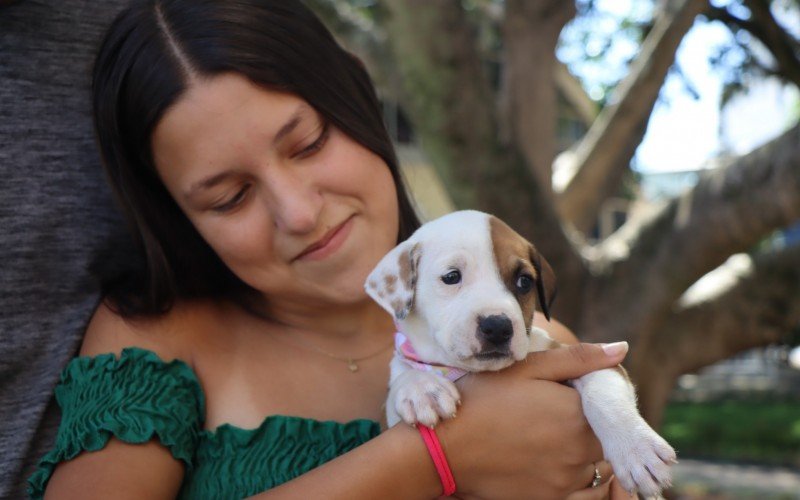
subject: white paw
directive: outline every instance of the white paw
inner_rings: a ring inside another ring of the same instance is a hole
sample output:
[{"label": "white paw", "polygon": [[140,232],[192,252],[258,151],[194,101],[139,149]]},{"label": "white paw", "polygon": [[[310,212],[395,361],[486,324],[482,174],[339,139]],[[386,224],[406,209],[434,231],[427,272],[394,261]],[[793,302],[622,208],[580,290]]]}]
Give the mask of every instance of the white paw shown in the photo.
[{"label": "white paw", "polygon": [[429,427],[435,426],[439,419],[451,418],[455,415],[460,396],[454,384],[443,377],[428,372],[410,371],[405,373],[392,383],[389,400],[402,420],[411,426],[420,423]]},{"label": "white paw", "polygon": [[642,419],[633,429],[625,429],[613,443],[609,443],[605,452],[606,458],[611,464],[617,478],[626,491],[632,492],[636,490],[645,497],[651,497],[659,495],[662,489],[671,486],[671,465],[677,462],[675,452],[671,446],[645,423]]}]

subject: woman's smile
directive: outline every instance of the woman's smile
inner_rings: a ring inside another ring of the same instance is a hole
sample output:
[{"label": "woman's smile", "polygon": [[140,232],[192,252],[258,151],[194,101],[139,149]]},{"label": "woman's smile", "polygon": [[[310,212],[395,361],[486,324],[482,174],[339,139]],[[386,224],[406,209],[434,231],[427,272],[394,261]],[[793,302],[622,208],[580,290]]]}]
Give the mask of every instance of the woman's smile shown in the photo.
[{"label": "woman's smile", "polygon": [[322,260],[336,252],[345,242],[350,234],[353,224],[353,220],[355,216],[349,216],[346,220],[329,231],[318,241],[310,245],[292,260],[303,260],[307,261]]}]

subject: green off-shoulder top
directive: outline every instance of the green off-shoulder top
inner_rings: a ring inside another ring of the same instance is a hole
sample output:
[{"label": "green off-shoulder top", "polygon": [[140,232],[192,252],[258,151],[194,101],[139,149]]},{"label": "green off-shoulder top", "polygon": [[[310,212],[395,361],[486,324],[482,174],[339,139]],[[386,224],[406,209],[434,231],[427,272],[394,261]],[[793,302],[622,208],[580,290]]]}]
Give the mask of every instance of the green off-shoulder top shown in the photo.
[{"label": "green off-shoulder top", "polygon": [[257,429],[243,429],[227,424],[210,431],[203,429],[205,410],[204,396],[196,375],[186,363],[178,360],[166,363],[153,352],[137,348],[123,349],[119,358],[112,354],[76,358],[65,368],[55,392],[62,411],[62,419],[53,449],[43,457],[36,472],[29,479],[29,493],[33,499],[42,498],[48,481],[57,464],[73,458],[82,452],[101,450],[112,436],[126,443],[144,443],[156,438],[179,460],[185,464],[185,476],[178,499],[238,499],[262,492],[294,478],[368,441],[380,432],[379,424],[368,419],[342,423],[287,416],[268,416]]}]

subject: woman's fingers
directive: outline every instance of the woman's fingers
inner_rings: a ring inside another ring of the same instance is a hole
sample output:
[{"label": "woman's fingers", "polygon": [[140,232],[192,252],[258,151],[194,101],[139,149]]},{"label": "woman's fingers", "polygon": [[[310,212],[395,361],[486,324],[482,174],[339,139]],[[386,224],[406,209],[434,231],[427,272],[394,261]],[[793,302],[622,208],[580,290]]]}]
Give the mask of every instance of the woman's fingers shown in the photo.
[{"label": "woman's fingers", "polygon": [[606,500],[610,499],[609,494],[609,489],[610,482],[602,484],[595,488],[588,487],[573,493],[567,496],[567,500]]},{"label": "woman's fingers", "polygon": [[595,344],[583,343],[555,348],[549,350],[530,353],[524,362],[519,363],[530,377],[543,380],[562,381],[578,378],[591,372],[616,366],[623,360],[628,350],[628,342],[618,342],[611,344]]},{"label": "woman's fingers", "polygon": [[[605,461],[601,461],[587,466],[586,471],[582,476],[585,487],[568,496],[569,500],[611,499],[611,489],[613,474],[613,470],[610,464]],[[594,487],[592,486],[595,476],[595,469],[599,477],[598,484]]]}]

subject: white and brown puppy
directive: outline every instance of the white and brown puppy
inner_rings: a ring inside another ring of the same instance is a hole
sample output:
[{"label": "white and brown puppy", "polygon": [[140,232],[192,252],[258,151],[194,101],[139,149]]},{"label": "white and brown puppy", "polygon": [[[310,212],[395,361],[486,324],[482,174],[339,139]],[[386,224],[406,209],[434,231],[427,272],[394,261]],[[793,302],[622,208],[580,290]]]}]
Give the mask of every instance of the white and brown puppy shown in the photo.
[{"label": "white and brown puppy", "polygon": [[[394,316],[402,339],[391,363],[390,389],[387,404],[387,423],[391,426],[402,420],[409,424],[435,425],[439,419],[454,416],[459,399],[458,391],[445,372],[424,369],[433,364],[470,372],[498,370],[526,357],[527,353],[558,347],[545,331],[532,326],[536,297],[546,317],[555,291],[555,280],[551,268],[530,243],[497,218],[481,212],[461,210],[425,224],[408,239],[385,256],[368,278],[365,287],[371,297]],[[670,483],[670,464],[675,461],[675,452],[639,415],[633,388],[622,368],[594,372],[571,382],[581,395],[584,412],[619,480],[625,489],[652,496]]]}]

